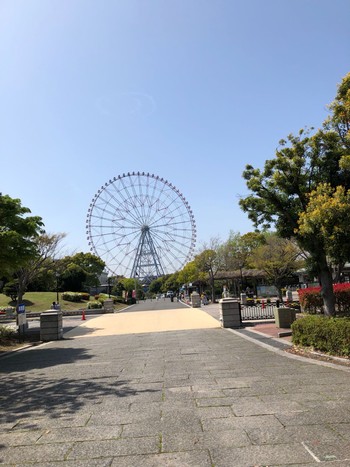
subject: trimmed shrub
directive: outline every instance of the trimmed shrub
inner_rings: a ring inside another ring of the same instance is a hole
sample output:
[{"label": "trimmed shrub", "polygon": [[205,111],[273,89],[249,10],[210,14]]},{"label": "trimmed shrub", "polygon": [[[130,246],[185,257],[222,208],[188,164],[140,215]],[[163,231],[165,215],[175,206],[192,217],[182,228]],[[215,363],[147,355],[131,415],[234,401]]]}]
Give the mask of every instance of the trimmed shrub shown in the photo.
[{"label": "trimmed shrub", "polygon": [[13,339],[17,337],[17,333],[16,332],[12,327],[4,325],[0,325],[0,340],[3,339]]},{"label": "trimmed shrub", "polygon": [[11,306],[0,306],[0,312],[4,313],[7,312],[14,313],[16,310],[16,308]]},{"label": "trimmed shrub", "polygon": [[62,295],[62,299],[68,301],[74,302],[78,302],[83,301],[81,300],[87,301],[91,298],[90,297],[89,293],[85,292],[63,292]]},{"label": "trimmed shrub", "polygon": [[87,305],[87,309],[102,309],[103,305],[100,301],[89,301]]},{"label": "trimmed shrub", "polygon": [[123,304],[125,303],[125,299],[121,296],[114,296],[113,298],[113,302],[114,304],[119,303],[123,303]]},{"label": "trimmed shrub", "polygon": [[291,326],[292,330],[292,340],[295,345],[306,347],[310,347],[316,350],[334,355],[345,356],[350,356],[350,318],[332,318],[321,316],[310,315],[296,320]]},{"label": "trimmed shrub", "polygon": [[63,292],[61,296],[63,300],[74,302],[80,302],[81,300],[81,294],[76,292]]},{"label": "trimmed shrub", "polygon": [[80,292],[81,300],[88,301],[90,300],[90,294],[87,292]]},{"label": "trimmed shrub", "polygon": [[285,305],[289,308],[292,308],[297,310],[300,311],[300,303],[298,302],[292,301],[294,302],[287,302],[289,303]]}]

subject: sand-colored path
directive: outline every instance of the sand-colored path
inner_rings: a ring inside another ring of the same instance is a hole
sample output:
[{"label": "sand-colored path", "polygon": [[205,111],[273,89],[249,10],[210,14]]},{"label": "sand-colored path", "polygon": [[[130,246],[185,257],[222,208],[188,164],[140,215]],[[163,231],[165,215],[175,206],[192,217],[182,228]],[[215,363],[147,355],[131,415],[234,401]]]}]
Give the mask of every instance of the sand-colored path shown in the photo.
[{"label": "sand-colored path", "polygon": [[105,336],[123,334],[128,334],[158,332],[181,330],[199,329],[216,328],[220,327],[220,323],[215,319],[200,309],[186,308],[181,309],[163,310],[112,314],[108,314],[93,318],[89,318],[79,326],[64,334],[64,338],[72,338],[92,336]]}]

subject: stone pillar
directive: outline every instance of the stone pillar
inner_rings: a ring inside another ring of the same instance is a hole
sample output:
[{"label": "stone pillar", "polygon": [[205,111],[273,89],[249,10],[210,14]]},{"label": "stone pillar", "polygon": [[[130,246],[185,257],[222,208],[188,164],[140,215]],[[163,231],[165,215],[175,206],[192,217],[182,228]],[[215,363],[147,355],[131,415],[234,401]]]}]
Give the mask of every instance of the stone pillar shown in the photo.
[{"label": "stone pillar", "polygon": [[277,308],[277,306],[274,310],[275,319],[275,323],[277,328],[290,328],[292,323],[296,320],[296,310],[292,308],[283,307]]},{"label": "stone pillar", "polygon": [[241,306],[239,302],[233,299],[226,298],[219,301],[221,309],[220,310],[220,314],[221,326],[225,328],[237,328],[241,327],[242,323],[241,316]]},{"label": "stone pillar", "polygon": [[201,299],[200,295],[196,292],[192,292],[191,297],[192,308],[193,307],[200,307],[201,305]]},{"label": "stone pillar", "polygon": [[45,341],[59,340],[63,338],[62,313],[55,311],[50,310],[43,312],[40,316],[40,340]]},{"label": "stone pillar", "polygon": [[103,308],[104,306],[104,312],[107,313],[113,313],[114,311],[113,299],[106,299],[105,298]]}]

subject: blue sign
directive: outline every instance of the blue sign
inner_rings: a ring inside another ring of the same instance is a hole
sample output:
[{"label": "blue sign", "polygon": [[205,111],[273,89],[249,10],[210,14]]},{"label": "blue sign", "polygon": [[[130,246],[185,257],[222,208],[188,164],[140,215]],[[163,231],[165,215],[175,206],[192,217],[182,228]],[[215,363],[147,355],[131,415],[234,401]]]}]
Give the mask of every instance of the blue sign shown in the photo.
[{"label": "blue sign", "polygon": [[25,313],[25,304],[20,304],[22,305],[18,305],[18,313]]}]

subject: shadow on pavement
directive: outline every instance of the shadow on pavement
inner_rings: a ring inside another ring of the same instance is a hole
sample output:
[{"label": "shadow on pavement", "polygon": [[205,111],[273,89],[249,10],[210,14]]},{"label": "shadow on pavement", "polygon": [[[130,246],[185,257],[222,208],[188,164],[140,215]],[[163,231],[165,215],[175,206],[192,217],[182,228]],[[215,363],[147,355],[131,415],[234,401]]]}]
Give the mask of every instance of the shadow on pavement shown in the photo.
[{"label": "shadow on pavement", "polygon": [[159,391],[154,389],[144,389],[136,390],[128,386],[128,381],[111,381],[110,377],[105,380],[101,378],[92,379],[88,378],[76,379],[64,378],[59,381],[46,378],[39,379],[28,376],[24,378],[9,378],[2,385],[2,395],[0,403],[0,409],[2,413],[2,423],[20,423],[16,428],[23,429],[33,429],[40,428],[40,418],[44,417],[52,419],[66,417],[74,414],[86,405],[99,405],[105,397],[110,397],[114,400],[147,392],[149,393]]},{"label": "shadow on pavement", "polygon": [[[42,347],[17,354],[1,361],[0,410],[2,414],[2,423],[19,423],[17,428],[38,428],[41,417],[58,418],[67,417],[75,413],[84,407],[99,404],[106,398],[110,397],[114,400],[147,392],[155,392],[159,390],[132,387],[131,382],[124,380],[118,380],[120,373],[105,376],[104,362],[89,362],[94,357],[82,348],[48,348]],[[103,370],[100,377],[89,377],[89,366],[98,364]],[[53,370],[46,370],[50,367],[57,367]],[[58,366],[62,364],[62,372]],[[50,371],[53,377],[49,377]]]}]

